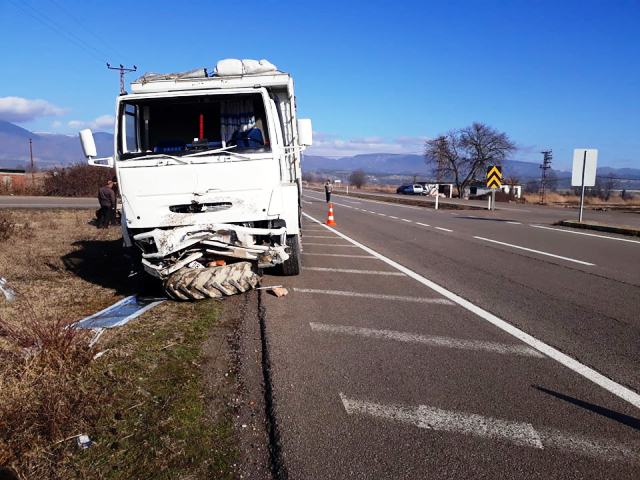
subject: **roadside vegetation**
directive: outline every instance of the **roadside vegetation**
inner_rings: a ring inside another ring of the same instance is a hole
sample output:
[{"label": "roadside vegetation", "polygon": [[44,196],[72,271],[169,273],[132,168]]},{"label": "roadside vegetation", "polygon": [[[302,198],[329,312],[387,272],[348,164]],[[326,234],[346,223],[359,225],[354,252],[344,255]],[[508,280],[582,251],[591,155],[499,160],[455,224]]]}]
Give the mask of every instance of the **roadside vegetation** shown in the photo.
[{"label": "roadside vegetation", "polygon": [[[207,356],[202,347],[214,325],[219,322],[220,304],[212,301],[192,304],[166,302],[121,328],[106,331],[92,347],[93,332],[68,328],[71,323],[109,305],[136,289],[126,281],[128,266],[120,253],[119,229],[97,230],[87,223],[94,211],[48,211],[18,210],[0,212],[0,275],[16,293],[15,301],[8,303],[0,292],[0,468],[10,468],[22,479],[232,478],[236,452],[230,403],[224,401],[224,392],[214,399],[203,383],[202,368]],[[78,445],[78,435],[88,435],[92,445],[85,450]],[[211,402],[220,402],[212,415]],[[232,375],[225,387],[233,389]]]}]

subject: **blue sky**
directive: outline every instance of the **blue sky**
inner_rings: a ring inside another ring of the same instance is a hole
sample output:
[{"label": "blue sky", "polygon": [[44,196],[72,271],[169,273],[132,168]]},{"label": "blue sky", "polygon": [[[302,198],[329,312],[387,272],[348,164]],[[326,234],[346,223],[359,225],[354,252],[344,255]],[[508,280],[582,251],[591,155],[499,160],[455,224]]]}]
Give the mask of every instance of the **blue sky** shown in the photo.
[{"label": "blue sky", "polygon": [[569,169],[573,147],[599,148],[599,165],[640,167],[640,0],[580,1],[489,0],[445,1],[254,1],[130,1],[0,0],[0,117],[36,131],[72,133],[85,126],[109,130],[118,86],[117,74],[106,69],[105,62],[135,64],[143,71],[177,71],[212,65],[221,58],[266,58],[295,76],[300,116],[313,118],[316,141],[312,153],[335,155],[371,152],[420,152],[424,139],[479,120],[507,133],[521,147],[513,159],[540,162],[542,148],[554,150],[554,166]]}]

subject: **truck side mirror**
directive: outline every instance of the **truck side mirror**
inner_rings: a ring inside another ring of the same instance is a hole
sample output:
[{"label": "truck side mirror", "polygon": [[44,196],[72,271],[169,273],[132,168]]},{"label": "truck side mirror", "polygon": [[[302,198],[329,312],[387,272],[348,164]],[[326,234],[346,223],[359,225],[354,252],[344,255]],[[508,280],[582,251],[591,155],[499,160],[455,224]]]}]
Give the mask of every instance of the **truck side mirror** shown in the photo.
[{"label": "truck side mirror", "polygon": [[94,138],[91,129],[84,129],[79,132],[79,135],[83,151],[85,156],[89,159],[93,157],[97,157],[97,151]]},{"label": "truck side mirror", "polygon": [[113,157],[97,158],[97,151],[94,138],[91,129],[85,129],[79,132],[79,135],[83,152],[88,161],[88,165],[94,166],[112,168],[114,165]]},{"label": "truck side mirror", "polygon": [[310,119],[298,119],[297,122],[298,137],[298,141],[299,145],[304,146],[312,146],[312,139],[313,135],[312,130],[312,123]]}]

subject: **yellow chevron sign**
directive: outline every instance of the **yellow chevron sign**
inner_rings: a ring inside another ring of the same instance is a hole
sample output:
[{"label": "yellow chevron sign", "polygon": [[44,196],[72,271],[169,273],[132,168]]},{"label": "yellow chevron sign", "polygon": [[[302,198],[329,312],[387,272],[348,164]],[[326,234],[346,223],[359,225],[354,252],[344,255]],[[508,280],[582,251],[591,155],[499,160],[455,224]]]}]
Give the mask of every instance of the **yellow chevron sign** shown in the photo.
[{"label": "yellow chevron sign", "polygon": [[486,176],[487,180],[487,187],[494,189],[499,189],[502,185],[502,170],[500,166],[493,165],[488,167]]}]

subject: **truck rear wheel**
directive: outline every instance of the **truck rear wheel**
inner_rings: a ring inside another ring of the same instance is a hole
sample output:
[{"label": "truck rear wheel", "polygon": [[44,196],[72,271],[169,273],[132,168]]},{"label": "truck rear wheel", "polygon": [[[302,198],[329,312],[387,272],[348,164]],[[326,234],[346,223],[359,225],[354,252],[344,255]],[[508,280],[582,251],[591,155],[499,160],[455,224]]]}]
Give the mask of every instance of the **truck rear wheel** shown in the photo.
[{"label": "truck rear wheel", "polygon": [[249,262],[239,262],[228,265],[198,269],[183,268],[169,276],[164,283],[165,290],[170,297],[179,300],[199,300],[207,298],[218,298],[239,293],[245,292],[256,287],[260,279],[258,275],[253,271]]},{"label": "truck rear wheel", "polygon": [[302,268],[301,261],[301,256],[300,235],[291,235],[286,237],[286,243],[289,248],[289,259],[280,265],[278,273],[284,276],[295,276],[300,274]]}]

